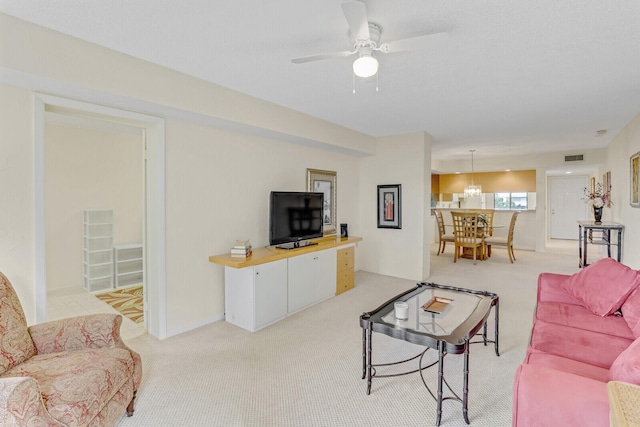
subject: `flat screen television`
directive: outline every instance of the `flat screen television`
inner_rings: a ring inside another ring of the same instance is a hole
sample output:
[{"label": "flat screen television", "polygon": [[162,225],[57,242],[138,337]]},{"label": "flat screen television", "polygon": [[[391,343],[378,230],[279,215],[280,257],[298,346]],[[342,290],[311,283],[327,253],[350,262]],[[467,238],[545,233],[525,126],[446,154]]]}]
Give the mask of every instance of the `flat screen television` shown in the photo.
[{"label": "flat screen television", "polygon": [[270,195],[269,240],[270,245],[285,249],[291,249],[312,244],[309,240],[323,236],[323,214],[324,194],[312,192],[294,192],[272,191]]}]

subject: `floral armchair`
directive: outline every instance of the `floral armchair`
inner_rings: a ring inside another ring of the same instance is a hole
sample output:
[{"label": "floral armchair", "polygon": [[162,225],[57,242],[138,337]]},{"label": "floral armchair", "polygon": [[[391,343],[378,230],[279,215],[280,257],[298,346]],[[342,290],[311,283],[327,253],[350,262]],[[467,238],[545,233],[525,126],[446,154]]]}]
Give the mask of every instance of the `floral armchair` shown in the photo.
[{"label": "floral armchair", "polygon": [[125,410],[128,416],[133,415],[135,395],[141,381],[142,369],[140,356],[125,345],[119,335],[122,317],[118,315],[102,314],[77,317],[44,323],[27,327],[25,316],[16,294],[8,279],[0,272],[0,425],[5,426],[53,427],[112,426],[121,418]]}]

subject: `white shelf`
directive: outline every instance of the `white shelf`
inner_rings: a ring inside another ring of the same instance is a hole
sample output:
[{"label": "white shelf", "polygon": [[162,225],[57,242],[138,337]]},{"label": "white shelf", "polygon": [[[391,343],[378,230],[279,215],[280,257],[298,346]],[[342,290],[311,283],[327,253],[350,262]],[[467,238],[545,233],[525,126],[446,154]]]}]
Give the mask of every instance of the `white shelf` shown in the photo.
[{"label": "white shelf", "polygon": [[113,253],[115,277],[115,287],[120,288],[140,284],[144,284],[144,268],[143,249],[142,244],[138,243],[116,245],[113,247]]},{"label": "white shelf", "polygon": [[100,291],[109,289],[113,287],[113,214],[112,210],[85,210],[83,213],[83,288],[90,292]]}]

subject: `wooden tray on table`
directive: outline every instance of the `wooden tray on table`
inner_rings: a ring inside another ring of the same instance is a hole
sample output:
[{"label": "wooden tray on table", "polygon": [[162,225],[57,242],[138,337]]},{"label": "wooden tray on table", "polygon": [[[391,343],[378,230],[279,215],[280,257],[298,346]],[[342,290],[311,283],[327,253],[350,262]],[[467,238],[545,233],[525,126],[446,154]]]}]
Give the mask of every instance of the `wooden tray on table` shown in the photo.
[{"label": "wooden tray on table", "polygon": [[422,309],[428,312],[438,314],[442,313],[448,306],[454,300],[448,298],[435,296],[422,305]]}]

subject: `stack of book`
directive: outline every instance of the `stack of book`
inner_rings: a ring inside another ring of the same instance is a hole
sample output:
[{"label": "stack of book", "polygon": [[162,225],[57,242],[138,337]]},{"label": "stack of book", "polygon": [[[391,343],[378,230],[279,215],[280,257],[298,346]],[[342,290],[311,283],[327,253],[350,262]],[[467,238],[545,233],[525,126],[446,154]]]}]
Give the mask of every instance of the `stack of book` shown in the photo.
[{"label": "stack of book", "polygon": [[249,240],[244,241],[242,240],[237,240],[235,244],[230,251],[231,257],[238,258],[245,258],[249,257],[252,253],[252,249]]}]

